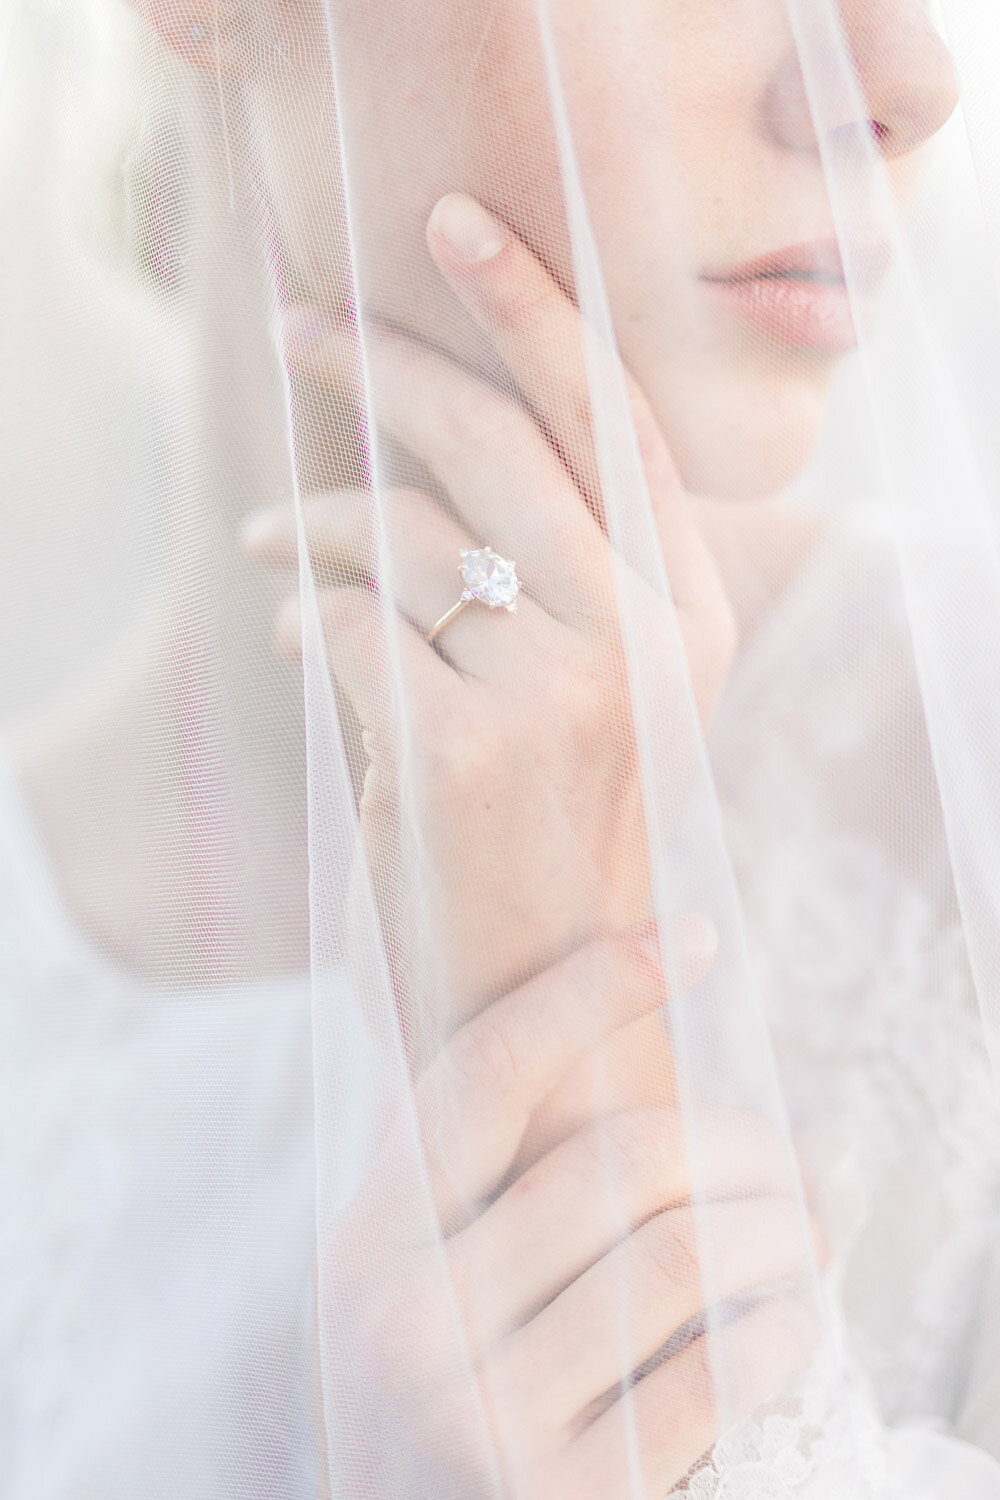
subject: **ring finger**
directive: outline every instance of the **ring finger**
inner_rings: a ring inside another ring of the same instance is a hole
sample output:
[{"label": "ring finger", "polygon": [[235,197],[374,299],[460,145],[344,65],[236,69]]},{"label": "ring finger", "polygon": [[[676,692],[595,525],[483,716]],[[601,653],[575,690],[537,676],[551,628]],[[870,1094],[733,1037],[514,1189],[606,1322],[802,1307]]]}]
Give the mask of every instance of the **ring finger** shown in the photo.
[{"label": "ring finger", "polygon": [[[485,543],[473,538],[430,497],[416,490],[387,490],[383,502],[384,544],[389,555],[380,566],[380,542],[373,498],[367,491],[352,490],[310,497],[303,506],[307,542],[320,586],[385,579],[399,608],[425,637],[459,600],[464,586],[459,569],[460,551],[482,548]],[[441,631],[437,649],[459,670],[484,680],[503,679],[509,671],[522,675],[525,657],[538,652],[542,636],[565,630],[520,589],[516,597],[516,622],[502,606],[493,608],[475,601],[458,613]],[[298,539],[294,512],[276,509],[254,518],[243,534],[244,547],[260,561],[292,569],[298,565]]]}]

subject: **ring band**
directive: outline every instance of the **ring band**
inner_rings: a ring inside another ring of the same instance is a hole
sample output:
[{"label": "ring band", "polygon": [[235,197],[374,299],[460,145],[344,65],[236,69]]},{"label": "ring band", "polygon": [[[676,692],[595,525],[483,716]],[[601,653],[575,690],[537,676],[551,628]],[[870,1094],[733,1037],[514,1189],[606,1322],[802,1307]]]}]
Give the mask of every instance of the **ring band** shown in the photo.
[{"label": "ring band", "polygon": [[450,623],[472,602],[486,603],[491,609],[503,608],[511,614],[517,611],[516,599],[520,587],[513,562],[506,560],[489,547],[469,550],[460,550],[459,568],[465,587],[459,599],[434,625],[426,636],[426,643],[431,644],[445,627]]},{"label": "ring band", "polygon": [[431,644],[443,629],[465,609],[470,601],[460,598],[434,625],[426,637],[426,643]]}]

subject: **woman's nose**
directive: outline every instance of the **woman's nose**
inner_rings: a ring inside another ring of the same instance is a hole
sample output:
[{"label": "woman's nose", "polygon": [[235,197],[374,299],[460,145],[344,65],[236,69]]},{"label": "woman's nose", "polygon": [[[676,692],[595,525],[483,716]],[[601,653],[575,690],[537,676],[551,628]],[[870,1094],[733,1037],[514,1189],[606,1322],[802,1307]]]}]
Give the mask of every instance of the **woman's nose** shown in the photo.
[{"label": "woman's nose", "polygon": [[857,67],[860,88],[883,154],[890,158],[906,154],[934,135],[950,117],[958,102],[957,82],[950,54],[931,21],[923,0],[840,0],[844,33]]},{"label": "woman's nose", "polygon": [[[788,58],[770,84],[764,106],[765,123],[772,138],[788,149],[815,150],[817,145],[817,123],[822,134],[844,136],[861,125],[869,131],[886,159],[906,155],[934,135],[945,123],[958,103],[958,88],[950,53],[932,24],[923,0],[838,0],[841,26],[867,119],[846,119],[842,106],[824,107],[825,100],[809,97],[798,57]],[[819,117],[814,125],[813,109]]]}]

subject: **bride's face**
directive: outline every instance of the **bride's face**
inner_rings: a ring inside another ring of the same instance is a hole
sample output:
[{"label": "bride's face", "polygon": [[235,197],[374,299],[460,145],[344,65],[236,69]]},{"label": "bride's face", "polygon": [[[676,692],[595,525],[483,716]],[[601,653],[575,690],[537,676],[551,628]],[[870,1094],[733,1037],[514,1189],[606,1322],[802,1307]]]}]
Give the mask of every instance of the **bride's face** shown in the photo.
[{"label": "bride's face", "polygon": [[[921,0],[839,0],[838,11],[864,107],[845,105],[826,84],[822,154],[783,0],[549,0],[569,122],[622,355],[658,414],[689,487],[715,495],[767,494],[787,480],[809,459],[833,372],[854,339],[840,265],[827,171],[832,159],[853,206],[849,235],[861,268],[882,263],[883,235],[863,209],[864,137],[885,160],[892,193],[905,202],[918,150],[946,121],[957,100],[950,61]],[[517,230],[572,295],[576,284],[566,226],[564,185],[533,0],[502,0],[484,7],[441,0],[340,0],[335,7],[345,63],[339,82],[341,124],[348,151],[364,295],[374,310],[475,362],[477,347],[426,253],[423,227],[437,196],[458,189],[475,195]],[[331,145],[302,103],[276,72],[277,86],[266,92],[270,134],[281,136],[275,186],[286,238],[313,295],[335,302],[344,284],[328,213],[319,210]],[[308,1],[285,2],[280,26],[301,27]],[[314,102],[329,87],[319,66],[311,81]]]}]

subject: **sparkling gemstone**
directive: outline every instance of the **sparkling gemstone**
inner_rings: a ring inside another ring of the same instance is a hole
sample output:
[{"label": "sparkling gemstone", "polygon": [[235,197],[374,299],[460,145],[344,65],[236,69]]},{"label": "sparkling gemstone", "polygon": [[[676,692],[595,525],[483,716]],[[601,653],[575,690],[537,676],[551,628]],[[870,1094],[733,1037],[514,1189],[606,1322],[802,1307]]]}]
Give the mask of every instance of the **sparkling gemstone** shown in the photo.
[{"label": "sparkling gemstone", "polygon": [[513,563],[503,559],[489,547],[461,552],[461,574],[466,587],[462,597],[481,601],[493,608],[502,606],[513,612],[516,608],[515,600],[519,590],[519,585]]}]

